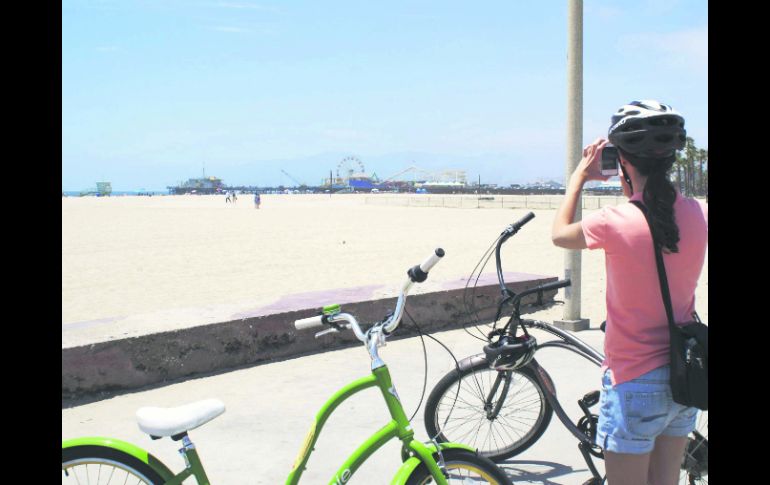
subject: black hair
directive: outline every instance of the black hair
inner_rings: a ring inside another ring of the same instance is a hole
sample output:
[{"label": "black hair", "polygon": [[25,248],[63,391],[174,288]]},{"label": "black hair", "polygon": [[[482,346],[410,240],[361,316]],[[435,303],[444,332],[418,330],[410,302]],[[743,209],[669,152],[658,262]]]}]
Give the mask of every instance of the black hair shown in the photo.
[{"label": "black hair", "polygon": [[643,201],[648,211],[648,215],[652,228],[652,234],[654,241],[672,253],[678,253],[679,231],[675,218],[674,205],[676,198],[676,190],[669,178],[669,173],[675,161],[675,153],[665,157],[646,157],[627,153],[626,151],[619,149],[624,158],[636,168],[642,176],[646,176],[647,180],[643,191]]}]

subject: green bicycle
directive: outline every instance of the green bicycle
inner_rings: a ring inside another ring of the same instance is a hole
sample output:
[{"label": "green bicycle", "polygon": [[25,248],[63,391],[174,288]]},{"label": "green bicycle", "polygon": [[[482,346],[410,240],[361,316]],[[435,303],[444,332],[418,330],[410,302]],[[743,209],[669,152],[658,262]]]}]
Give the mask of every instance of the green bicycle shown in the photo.
[{"label": "green bicycle", "polygon": [[[392,381],[388,368],[378,354],[378,349],[396,329],[404,312],[406,296],[412,284],[425,281],[429,271],[445,254],[440,248],[421,264],[411,268],[401,290],[393,313],[364,332],[353,315],[342,313],[339,305],[326,306],[320,315],[295,321],[295,327],[298,331],[328,327],[315,336],[350,328],[367,349],[372,360],[371,375],[357,380],[343,387],[328,400],[317,414],[285,483],[291,485],[298,484],[323,425],[336,408],[349,397],[368,388],[378,387],[386,403],[391,419],[353,452],[330,480],[329,485],[345,485],[361,465],[382,446],[394,437],[402,442],[401,454],[402,462],[390,485],[459,484],[484,484],[507,485],[512,483],[497,465],[468,446],[456,443],[421,442],[414,439],[414,433]],[[156,485],[179,485],[191,476],[201,485],[210,484],[195,446],[187,433],[224,413],[225,405],[214,398],[175,408],[140,408],[137,412],[139,428],[155,439],[168,437],[183,444],[179,451],[185,462],[185,469],[176,474],[147,451],[127,442],[103,437],[90,437],[67,440],[62,443],[62,482],[76,484],[142,483]]]}]

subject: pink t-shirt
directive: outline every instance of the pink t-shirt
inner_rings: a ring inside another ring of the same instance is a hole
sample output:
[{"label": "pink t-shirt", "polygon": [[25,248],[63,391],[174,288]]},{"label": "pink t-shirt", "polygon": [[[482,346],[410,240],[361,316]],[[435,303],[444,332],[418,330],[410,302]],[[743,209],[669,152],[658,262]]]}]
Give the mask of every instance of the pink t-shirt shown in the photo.
[{"label": "pink t-shirt", "polygon": [[[604,347],[605,353],[604,369],[609,368],[613,385],[623,383],[669,363],[669,338],[668,321],[662,299],[650,230],[642,212],[630,202],[613,207],[606,207],[585,217],[581,223],[588,249],[605,249],[607,288],[606,293],[607,321]],[[663,255],[670,290],[675,321],[681,323],[692,321],[692,313],[695,308],[695,290],[704,263],[708,236],[708,207],[706,203],[677,195],[674,206],[676,223],[679,229],[680,240],[678,244],[679,252]],[[642,193],[637,193],[630,200],[642,200]]]}]

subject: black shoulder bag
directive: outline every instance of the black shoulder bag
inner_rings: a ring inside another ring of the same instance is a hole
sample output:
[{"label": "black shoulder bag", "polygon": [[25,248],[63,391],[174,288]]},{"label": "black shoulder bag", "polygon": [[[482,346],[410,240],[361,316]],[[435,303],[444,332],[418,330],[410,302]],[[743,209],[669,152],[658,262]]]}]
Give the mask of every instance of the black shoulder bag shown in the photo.
[{"label": "black shoulder bag", "polygon": [[[661,246],[653,237],[653,243],[661,291],[669,325],[670,341],[670,383],[672,391],[673,400],[679,404],[704,410],[708,410],[708,326],[701,322],[696,313],[693,313],[694,321],[686,323],[680,326],[675,324]],[[637,201],[630,201],[642,211],[652,234],[652,229],[645,206]]]}]

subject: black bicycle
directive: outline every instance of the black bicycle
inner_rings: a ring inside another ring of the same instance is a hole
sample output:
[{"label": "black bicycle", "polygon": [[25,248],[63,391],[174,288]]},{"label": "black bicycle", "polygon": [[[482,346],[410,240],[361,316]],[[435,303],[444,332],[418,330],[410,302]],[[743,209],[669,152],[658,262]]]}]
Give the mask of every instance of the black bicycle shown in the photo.
[{"label": "black bicycle", "polygon": [[[528,329],[542,330],[558,338],[535,346],[535,350],[552,347],[570,350],[601,367],[604,356],[569,332],[558,328],[547,322],[521,318],[520,309],[522,299],[529,295],[538,295],[538,302],[542,302],[543,293],[570,286],[570,280],[566,279],[541,285],[515,293],[506,286],[503,276],[500,254],[501,246],[535,216],[531,212],[519,221],[507,227],[494,243],[498,279],[502,295],[492,329],[485,337],[490,344],[485,347],[486,352],[468,357],[458,362],[457,367],[444,376],[433,389],[427,401],[424,415],[427,432],[439,442],[450,441],[463,442],[478,448],[479,453],[497,462],[517,455],[531,446],[541,437],[547,428],[554,412],[562,423],[578,440],[578,447],[593,476],[585,485],[599,485],[605,481],[594,465],[593,458],[603,459],[603,451],[595,442],[598,418],[590,409],[599,402],[600,391],[596,390],[588,393],[577,402],[584,415],[575,424],[565,413],[556,395],[554,383],[546,370],[532,357],[529,363],[512,371],[493,365],[496,356],[494,351],[504,339],[516,338],[519,327],[528,336]],[[708,484],[708,413],[701,412],[694,432],[690,434],[680,477],[680,485]],[[506,308],[512,308],[511,316],[502,328],[497,328],[497,323]],[[491,256],[491,248],[482,259],[488,261]]]}]

